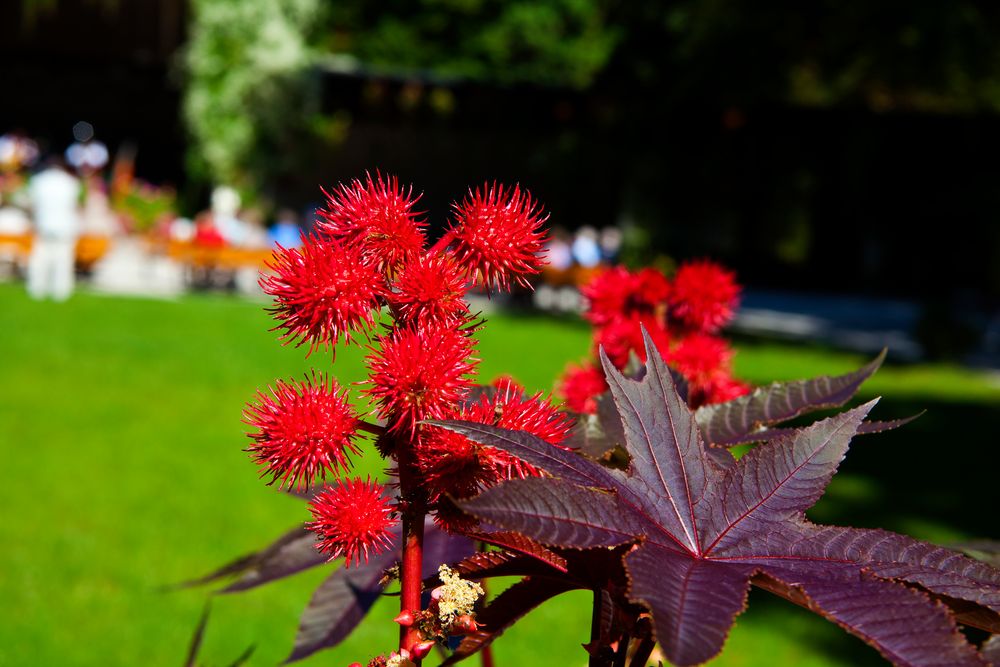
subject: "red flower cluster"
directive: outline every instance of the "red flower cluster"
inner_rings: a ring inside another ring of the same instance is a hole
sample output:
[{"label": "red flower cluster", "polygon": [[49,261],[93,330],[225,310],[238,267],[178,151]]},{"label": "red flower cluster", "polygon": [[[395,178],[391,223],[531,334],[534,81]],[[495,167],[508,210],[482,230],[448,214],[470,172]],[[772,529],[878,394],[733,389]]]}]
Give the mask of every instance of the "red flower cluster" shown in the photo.
[{"label": "red flower cluster", "polygon": [[[566,436],[570,424],[540,395],[526,396],[523,389],[506,380],[480,397],[473,388],[475,329],[465,297],[473,281],[488,289],[528,284],[528,278],[541,270],[544,213],[527,191],[492,183],[471,191],[462,204],[453,204],[454,217],[440,241],[426,248],[425,223],[414,209],[419,198],[392,177],[377,173],[330,190],[314,231],[299,249],[280,249],[260,284],[276,301],[272,309],[282,340],[315,349],[369,341],[367,393],[384,425],[361,422],[338,385],[318,376],[297,384],[278,382],[269,396],[262,393],[247,407],[245,419],[255,429],[249,451],[272,481],[288,487],[306,487],[327,473],[342,473],[350,467],[349,453],[358,454],[359,430],[377,434],[380,454],[396,459],[401,494],[411,501],[401,506],[383,488],[367,480],[342,481],[324,489],[311,503],[313,521],[307,525],[320,537],[319,547],[326,553],[355,563],[388,546],[395,513],[415,504],[424,510],[454,518],[444,524],[456,527],[465,523],[447,497],[467,495],[510,477],[538,474],[532,467],[504,453],[477,445],[458,435],[423,425],[424,420],[461,418],[530,431],[556,445]],[[373,333],[377,320],[385,330]]]},{"label": "red flower cluster", "polygon": [[[450,431],[434,428],[427,431],[420,441],[417,450],[417,464],[434,498],[444,495],[468,497],[482,488],[492,486],[503,480],[537,475],[538,471],[525,462],[497,449],[480,445]],[[528,396],[523,388],[508,378],[499,380],[477,400],[466,403],[451,417],[514,430],[524,430],[556,446],[560,446],[570,431],[571,421],[539,393]]]},{"label": "red flower cluster", "polygon": [[[687,379],[689,387],[689,402],[694,406],[728,400],[747,393],[749,387],[731,376],[732,352],[727,342],[713,334],[730,321],[737,303],[740,289],[733,273],[712,262],[703,260],[682,264],[671,282],[656,269],[647,268],[633,273],[622,267],[612,267],[598,274],[582,291],[589,304],[585,316],[594,326],[595,353],[600,348],[617,368],[624,369],[633,357],[641,362],[645,362],[645,349],[642,334],[644,328],[663,357]],[[560,390],[569,408],[578,412],[592,413],[597,410],[596,397],[608,389],[603,374],[593,363],[582,367],[571,367],[563,377]]]}]

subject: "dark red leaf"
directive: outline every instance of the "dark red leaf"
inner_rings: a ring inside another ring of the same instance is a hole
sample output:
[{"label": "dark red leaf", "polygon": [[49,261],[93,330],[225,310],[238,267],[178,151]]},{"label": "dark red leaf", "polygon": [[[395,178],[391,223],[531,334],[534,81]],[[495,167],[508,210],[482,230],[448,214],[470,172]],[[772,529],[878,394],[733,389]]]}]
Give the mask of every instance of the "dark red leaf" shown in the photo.
[{"label": "dark red leaf", "polygon": [[565,558],[522,534],[511,531],[498,531],[487,533],[465,533],[469,538],[490,544],[533,557],[551,566],[555,569],[565,573],[567,564]]},{"label": "dark red leaf", "polygon": [[616,496],[607,492],[594,491],[584,494],[576,493],[578,486],[560,479],[526,478],[511,481],[499,487],[488,489],[475,498],[459,502],[463,510],[491,523],[521,532],[531,538],[548,544],[575,547],[613,546],[635,540],[639,525],[630,520],[630,514],[624,514]]},{"label": "dark red leaf", "polygon": [[[177,587],[186,587],[205,584],[242,573],[247,573],[246,577],[250,579],[256,576],[256,571],[262,567],[272,568],[282,559],[282,555],[290,553],[298,554],[302,552],[301,545],[306,542],[311,547],[314,540],[314,535],[301,526],[289,531],[263,550],[243,556],[200,578],[181,583]],[[324,562],[325,558],[319,557],[313,548],[312,552],[317,556],[318,560],[312,564],[316,565]]]},{"label": "dark red leaf", "polygon": [[841,406],[855,394],[860,386],[879,368],[887,353],[884,349],[877,358],[857,371],[839,376],[824,376],[814,379],[790,382],[777,382],[768,386],[755,389],[752,393],[727,402],[702,406],[695,413],[701,431],[707,443],[717,445],[730,445],[747,442],[746,437],[770,425],[786,421],[802,414],[821,409]]},{"label": "dark red leaf", "polygon": [[[791,427],[779,427],[777,428],[767,428],[749,433],[740,438],[727,441],[724,445],[713,445],[708,448],[710,452],[717,451],[725,447],[730,447],[738,445],[764,442],[793,434],[800,429]],[[905,418],[881,421],[871,420],[862,422],[857,431],[856,435],[875,434],[897,429],[919,418],[924,412]]]},{"label": "dark red leaf", "polygon": [[247,590],[327,562],[327,558],[316,549],[316,535],[310,531],[301,528],[289,533],[288,538],[297,533],[296,538],[280,541],[260,553],[251,567],[247,568],[242,577],[222,590],[222,594]]},{"label": "dark red leaf", "polygon": [[385,570],[395,564],[399,558],[394,551],[387,551],[377,556],[364,565],[348,569],[341,568],[333,572],[314,592],[301,618],[293,649],[285,662],[288,663],[302,659],[321,649],[335,646],[348,636],[364,617],[381,594],[382,588],[380,581]]},{"label": "dark red leaf", "polygon": [[[1000,571],[955,552],[884,531],[816,526],[805,521],[804,512],[820,498],[873,402],[802,428],[784,432],[735,461],[713,462],[702,443],[694,416],[674,390],[672,379],[654,346],[647,340],[648,362],[642,380],[628,379],[606,364],[609,385],[622,418],[629,470],[599,472],[591,461],[564,453],[554,454],[516,433],[449,426],[473,439],[522,457],[561,480],[530,479],[505,483],[463,503],[463,507],[501,527],[517,530],[544,544],[582,548],[636,542],[624,559],[629,598],[651,610],[657,637],[670,661],[678,665],[694,665],[717,655],[736,616],[742,611],[751,578],[836,622],[868,642],[899,665],[929,666],[986,664],[957,630],[955,616],[991,628],[1000,605]],[[776,388],[748,403],[765,421],[846,400],[876,368],[882,357],[855,374]]]}]

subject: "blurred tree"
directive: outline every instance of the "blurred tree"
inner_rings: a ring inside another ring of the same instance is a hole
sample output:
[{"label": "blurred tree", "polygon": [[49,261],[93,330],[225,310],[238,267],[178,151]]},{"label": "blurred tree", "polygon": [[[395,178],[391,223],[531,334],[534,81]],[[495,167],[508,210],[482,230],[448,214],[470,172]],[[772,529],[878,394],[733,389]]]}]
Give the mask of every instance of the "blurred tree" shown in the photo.
[{"label": "blurred tree", "polygon": [[310,40],[320,22],[320,0],[192,0],[192,18],[189,41],[182,55],[187,77],[182,112],[191,136],[189,163],[195,174],[211,182],[232,184],[247,190],[259,186],[262,179],[283,166],[284,148],[308,123],[308,113],[302,113],[309,100],[309,72],[315,56]]},{"label": "blurred tree", "polygon": [[370,64],[396,68],[429,70],[440,76],[504,83],[530,83],[581,88],[588,86],[604,67],[622,35],[622,29],[608,20],[610,2],[606,0],[521,0],[510,2],[502,0],[419,0],[413,3],[397,0],[375,3],[354,0],[336,3],[330,13],[330,30],[327,46],[333,52],[349,53]]}]

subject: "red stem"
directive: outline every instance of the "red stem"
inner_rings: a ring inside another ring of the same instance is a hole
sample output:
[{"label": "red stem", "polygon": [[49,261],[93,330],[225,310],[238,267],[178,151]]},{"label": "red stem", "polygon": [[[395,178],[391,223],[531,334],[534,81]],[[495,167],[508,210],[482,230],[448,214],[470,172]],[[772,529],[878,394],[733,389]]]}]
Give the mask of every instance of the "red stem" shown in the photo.
[{"label": "red stem", "polygon": [[[401,499],[403,504],[402,511],[402,525],[404,540],[401,568],[401,583],[400,612],[408,611],[416,618],[421,610],[422,572],[425,505],[422,495],[422,491],[413,478],[408,454],[409,442],[399,442],[397,453]],[[422,640],[418,627],[414,625],[407,627],[401,627],[399,648],[409,650]],[[416,665],[420,665],[420,661],[411,655],[411,659]]]},{"label": "red stem", "polygon": [[450,233],[445,233],[430,249],[428,252],[428,255],[432,255],[438,252],[442,252],[450,244],[452,237]]},{"label": "red stem", "polygon": [[356,430],[366,432],[377,436],[385,433],[386,429],[382,426],[365,421],[358,418],[355,422],[355,426]]}]

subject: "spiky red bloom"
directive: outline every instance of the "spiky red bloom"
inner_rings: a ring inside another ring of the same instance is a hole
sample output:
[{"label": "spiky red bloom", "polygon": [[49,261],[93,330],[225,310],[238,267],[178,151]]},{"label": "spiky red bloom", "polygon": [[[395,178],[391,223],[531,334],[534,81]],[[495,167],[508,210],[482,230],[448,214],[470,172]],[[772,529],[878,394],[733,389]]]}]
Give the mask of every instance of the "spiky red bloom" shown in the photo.
[{"label": "spiky red bloom", "polygon": [[690,328],[711,333],[716,331],[731,320],[739,299],[740,287],[736,281],[734,273],[709,260],[701,260],[682,264],[674,277],[670,299],[670,314]]},{"label": "spiky red bloom", "polygon": [[388,421],[392,430],[415,432],[419,421],[430,418],[443,418],[462,397],[470,385],[469,376],[474,370],[477,359],[472,358],[474,342],[468,331],[453,325],[395,327],[389,334],[379,337],[380,350],[367,357],[371,387],[365,390],[377,402],[380,415]]},{"label": "spiky red bloom", "polygon": [[692,334],[682,339],[672,352],[669,362],[687,379],[689,386],[689,405],[696,407],[706,404],[720,402],[741,396],[749,391],[749,386],[731,377],[731,362],[733,353],[726,340],[706,334]]},{"label": "spiky red bloom", "polygon": [[587,300],[587,309],[584,316],[596,326],[604,326],[623,316],[630,295],[632,291],[631,274],[624,266],[614,266],[600,271],[585,285],[581,289],[581,293]]},{"label": "spiky red bloom", "polygon": [[680,340],[668,357],[669,362],[693,385],[701,385],[709,383],[714,376],[721,372],[728,374],[733,352],[725,339],[710,335],[697,333],[689,335]]},{"label": "spiky red bloom", "polygon": [[667,302],[671,289],[670,283],[660,270],[650,267],[646,267],[633,274],[632,279],[633,292],[632,301],[633,307],[639,310],[647,308],[653,311]]},{"label": "spiky red bloom", "polygon": [[579,367],[571,366],[564,375],[561,382],[560,393],[569,409],[579,413],[594,414],[597,410],[596,398],[609,389],[603,372],[593,365],[589,363]]},{"label": "spiky red bloom", "polygon": [[319,213],[316,228],[318,232],[351,245],[361,245],[368,260],[381,270],[393,269],[422,250],[425,240],[423,228],[426,224],[413,209],[420,196],[413,196],[412,186],[404,191],[395,176],[383,176],[377,172],[375,179],[367,172],[365,182],[355,179],[349,185],[339,184],[330,192],[323,191],[327,198],[327,208]]},{"label": "spiky red bloom", "polygon": [[585,317],[597,326],[604,326],[621,319],[656,316],[665,310],[670,288],[669,282],[661,272],[652,268],[645,268],[633,274],[620,265],[600,271],[581,291],[587,300],[588,306]]},{"label": "spiky red bloom", "polygon": [[541,208],[526,190],[522,191],[517,184],[511,191],[495,183],[484,185],[482,189],[471,190],[462,203],[453,205],[456,221],[447,231],[445,236],[453,245],[459,264],[466,267],[469,276],[476,279],[487,289],[498,288],[509,289],[512,282],[529,287],[528,276],[538,273],[545,260],[541,255],[546,233],[540,228],[548,216],[543,214]]},{"label": "spiky red bloom", "polygon": [[265,467],[262,476],[271,475],[270,485],[279,481],[279,487],[308,487],[318,474],[325,479],[327,471],[336,474],[350,466],[349,453],[360,454],[355,442],[357,417],[347,398],[346,390],[339,394],[336,382],[315,374],[311,381],[287,383],[279,380],[268,395],[258,391],[256,403],[249,403],[244,412],[244,422],[258,430],[248,435],[255,441],[248,449],[256,463]]},{"label": "spiky red bloom", "polygon": [[[538,471],[531,465],[503,451],[478,444],[457,433],[437,428],[430,428],[422,432],[415,449],[416,464],[432,501],[437,501],[443,496],[468,497],[483,489],[508,479],[539,475]],[[571,427],[568,417],[559,411],[539,393],[529,397],[525,395],[522,388],[509,378],[502,378],[495,383],[497,391],[491,395],[485,393],[476,401],[470,403],[452,417],[514,430],[524,430],[557,446],[565,440]]]},{"label": "spiky red bloom", "polygon": [[[500,479],[484,447],[457,433],[438,428],[429,428],[422,433],[415,449],[415,464],[431,501],[438,501],[443,495],[463,498],[473,496],[479,489],[495,485]],[[466,415],[455,415],[459,419],[471,419]]]},{"label": "spiky red bloom", "polygon": [[554,445],[560,445],[566,438],[572,426],[568,417],[560,411],[540,392],[530,396],[526,395],[522,387],[509,378],[501,378],[493,384],[498,390],[491,396],[482,396],[479,401],[470,405],[463,411],[466,419],[488,423],[501,428],[526,431]]},{"label": "spiky red bloom", "polygon": [[391,546],[391,530],[398,522],[394,516],[394,509],[382,486],[370,480],[355,479],[351,480],[341,480],[334,486],[329,486],[310,501],[310,510],[314,520],[306,524],[307,528],[319,536],[318,549],[329,556],[331,560],[343,555],[345,559],[345,567],[359,563],[363,557],[366,563],[369,557],[383,551]]},{"label": "spiky red bloom", "polygon": [[[540,392],[528,397],[520,386],[509,380],[502,380],[496,384],[498,390],[494,395],[481,397],[479,401],[468,406],[463,412],[463,418],[507,429],[525,431],[556,446],[561,446],[572,426],[568,416],[556,409]],[[487,447],[484,454],[488,459],[497,476],[500,480],[539,475],[536,468],[504,451]]]},{"label": "spiky red bloom", "polygon": [[634,316],[615,320],[598,330],[595,335],[595,346],[603,349],[616,368],[624,369],[628,362],[632,352],[641,363],[646,361],[645,345],[642,333],[642,326],[646,329],[657,348],[666,357],[670,342],[668,333],[658,320],[652,317]]},{"label": "spiky red bloom", "polygon": [[310,354],[321,346],[334,347],[342,336],[350,343],[352,332],[362,332],[371,327],[385,290],[383,277],[374,266],[365,263],[360,248],[311,237],[300,248],[282,249],[268,265],[272,273],[261,278],[260,284],[264,291],[275,298],[275,306],[270,310],[281,323],[274,330],[284,330],[281,336],[283,342],[297,340],[297,346],[308,342]]},{"label": "spiky red bloom", "polygon": [[395,290],[389,297],[401,321],[421,325],[450,323],[465,316],[469,309],[464,299],[466,292],[467,280],[463,269],[455,263],[451,257],[444,255],[425,255],[415,258],[404,265],[394,283]]}]

